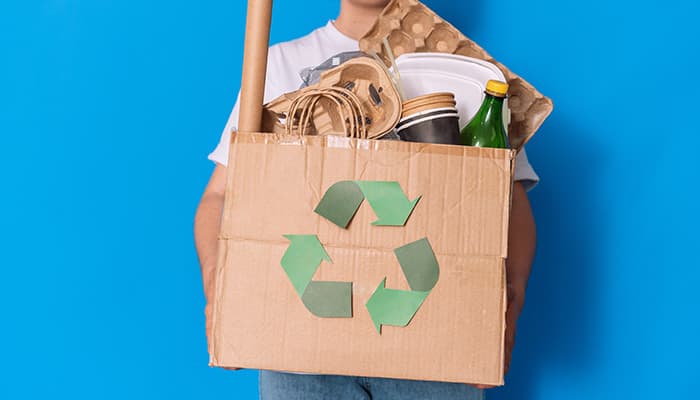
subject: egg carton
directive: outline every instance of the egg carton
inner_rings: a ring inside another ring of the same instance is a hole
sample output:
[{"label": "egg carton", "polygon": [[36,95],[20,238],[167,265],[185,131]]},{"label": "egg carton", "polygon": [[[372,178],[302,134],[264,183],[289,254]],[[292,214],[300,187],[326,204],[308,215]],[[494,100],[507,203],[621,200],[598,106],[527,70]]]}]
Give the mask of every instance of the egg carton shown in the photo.
[{"label": "egg carton", "polygon": [[375,52],[387,66],[391,66],[391,60],[383,45],[386,38],[394,56],[415,52],[437,52],[455,54],[481,59],[495,64],[504,74],[509,85],[508,100],[511,113],[511,120],[508,131],[511,148],[519,149],[532,137],[553,109],[552,101],[540,93],[529,83],[490,56],[484,49],[440,17],[433,11],[417,0],[392,0],[382,12],[372,28],[359,42],[360,50],[369,53]]}]

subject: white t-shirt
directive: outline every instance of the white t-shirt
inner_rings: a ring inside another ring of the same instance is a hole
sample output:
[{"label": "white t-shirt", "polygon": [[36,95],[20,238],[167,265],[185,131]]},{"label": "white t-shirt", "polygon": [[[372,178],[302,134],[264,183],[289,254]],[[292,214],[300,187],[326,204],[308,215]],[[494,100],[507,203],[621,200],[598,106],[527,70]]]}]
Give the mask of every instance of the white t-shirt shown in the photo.
[{"label": "white t-shirt", "polygon": [[[302,84],[300,73],[303,69],[317,66],[335,55],[340,53],[359,50],[359,42],[346,36],[336,29],[331,20],[325,26],[317,29],[305,36],[294,40],[273,45],[269,49],[264,98],[265,103],[269,102],[283,94],[297,90]],[[221,136],[220,142],[213,152],[209,155],[209,159],[224,166],[227,166],[230,137],[231,132],[235,130],[239,116],[240,92]],[[528,191],[540,180],[529,163],[524,149],[516,156],[514,180],[522,182]]]}]

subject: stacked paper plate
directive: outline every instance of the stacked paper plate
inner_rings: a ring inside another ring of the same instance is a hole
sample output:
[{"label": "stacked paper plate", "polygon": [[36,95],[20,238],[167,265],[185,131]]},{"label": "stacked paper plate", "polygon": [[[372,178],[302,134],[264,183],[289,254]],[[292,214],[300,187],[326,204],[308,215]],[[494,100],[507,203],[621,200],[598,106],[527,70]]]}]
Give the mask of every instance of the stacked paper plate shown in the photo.
[{"label": "stacked paper plate", "polygon": [[[505,77],[498,67],[486,61],[464,56],[442,53],[409,53],[399,56],[396,60],[396,64],[400,74],[402,87],[407,100],[430,93],[443,92],[450,92],[454,94],[459,115],[460,128],[464,126],[473,118],[483,101],[485,87],[488,80],[496,80],[505,81]],[[507,128],[510,118],[508,107],[504,107],[504,123]]]}]

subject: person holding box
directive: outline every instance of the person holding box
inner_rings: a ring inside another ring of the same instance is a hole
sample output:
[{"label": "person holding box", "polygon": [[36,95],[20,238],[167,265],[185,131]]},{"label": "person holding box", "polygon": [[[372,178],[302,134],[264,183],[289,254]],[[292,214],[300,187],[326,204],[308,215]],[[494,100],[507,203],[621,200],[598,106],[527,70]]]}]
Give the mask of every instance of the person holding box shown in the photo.
[{"label": "person holding box", "polygon": [[[285,93],[297,90],[303,82],[299,74],[304,68],[313,67],[341,53],[359,50],[358,41],[371,27],[389,0],[340,0],[340,14],[336,19],[300,38],[269,47],[264,101],[268,102]],[[266,371],[260,371],[260,396],[265,399],[353,399],[386,398],[417,399],[429,398],[452,399],[483,399],[485,386],[450,383],[342,376],[300,374]],[[507,273],[508,303],[506,317],[505,369],[508,370],[515,338],[516,323],[524,303],[526,287],[535,251],[536,241],[535,224],[527,193],[539,180],[527,159],[523,149],[516,158],[509,236],[509,255],[506,263]],[[236,130],[240,105],[240,93],[217,146],[209,157],[216,165],[201,199],[195,218],[195,240],[201,266],[208,316],[214,294],[214,280],[217,258],[217,243],[224,200],[230,133]],[[207,318],[207,333],[209,336],[209,318]]]}]

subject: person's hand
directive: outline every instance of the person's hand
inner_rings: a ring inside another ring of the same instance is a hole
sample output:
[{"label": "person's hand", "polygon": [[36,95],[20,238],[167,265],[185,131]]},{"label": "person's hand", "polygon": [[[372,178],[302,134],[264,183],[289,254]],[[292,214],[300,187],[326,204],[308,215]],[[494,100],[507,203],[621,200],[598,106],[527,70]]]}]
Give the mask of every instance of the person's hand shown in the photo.
[{"label": "person's hand", "polygon": [[[524,300],[524,294],[509,285],[508,288],[506,318],[506,326],[504,342],[504,375],[508,373],[512,356],[512,352],[515,342],[517,322]],[[490,389],[496,387],[493,385],[476,384],[475,387],[479,389]]]},{"label": "person's hand", "polygon": [[[206,302],[205,309],[205,329],[207,341],[209,348],[213,339],[212,332],[213,297],[214,299],[215,287],[214,274],[211,272],[203,272],[203,276],[204,292]],[[216,268],[209,268],[207,269],[203,269],[203,271],[214,271]]]},{"label": "person's hand", "polygon": [[504,374],[508,373],[511,361],[513,348],[515,343],[517,322],[524,303],[524,290],[519,290],[508,284],[508,296],[507,294],[508,303],[506,313],[505,347],[504,358]]},{"label": "person's hand", "polygon": [[211,343],[213,339],[212,334],[212,321],[211,323],[212,317],[212,304],[208,301],[205,307],[205,325],[207,342],[211,347]]}]

